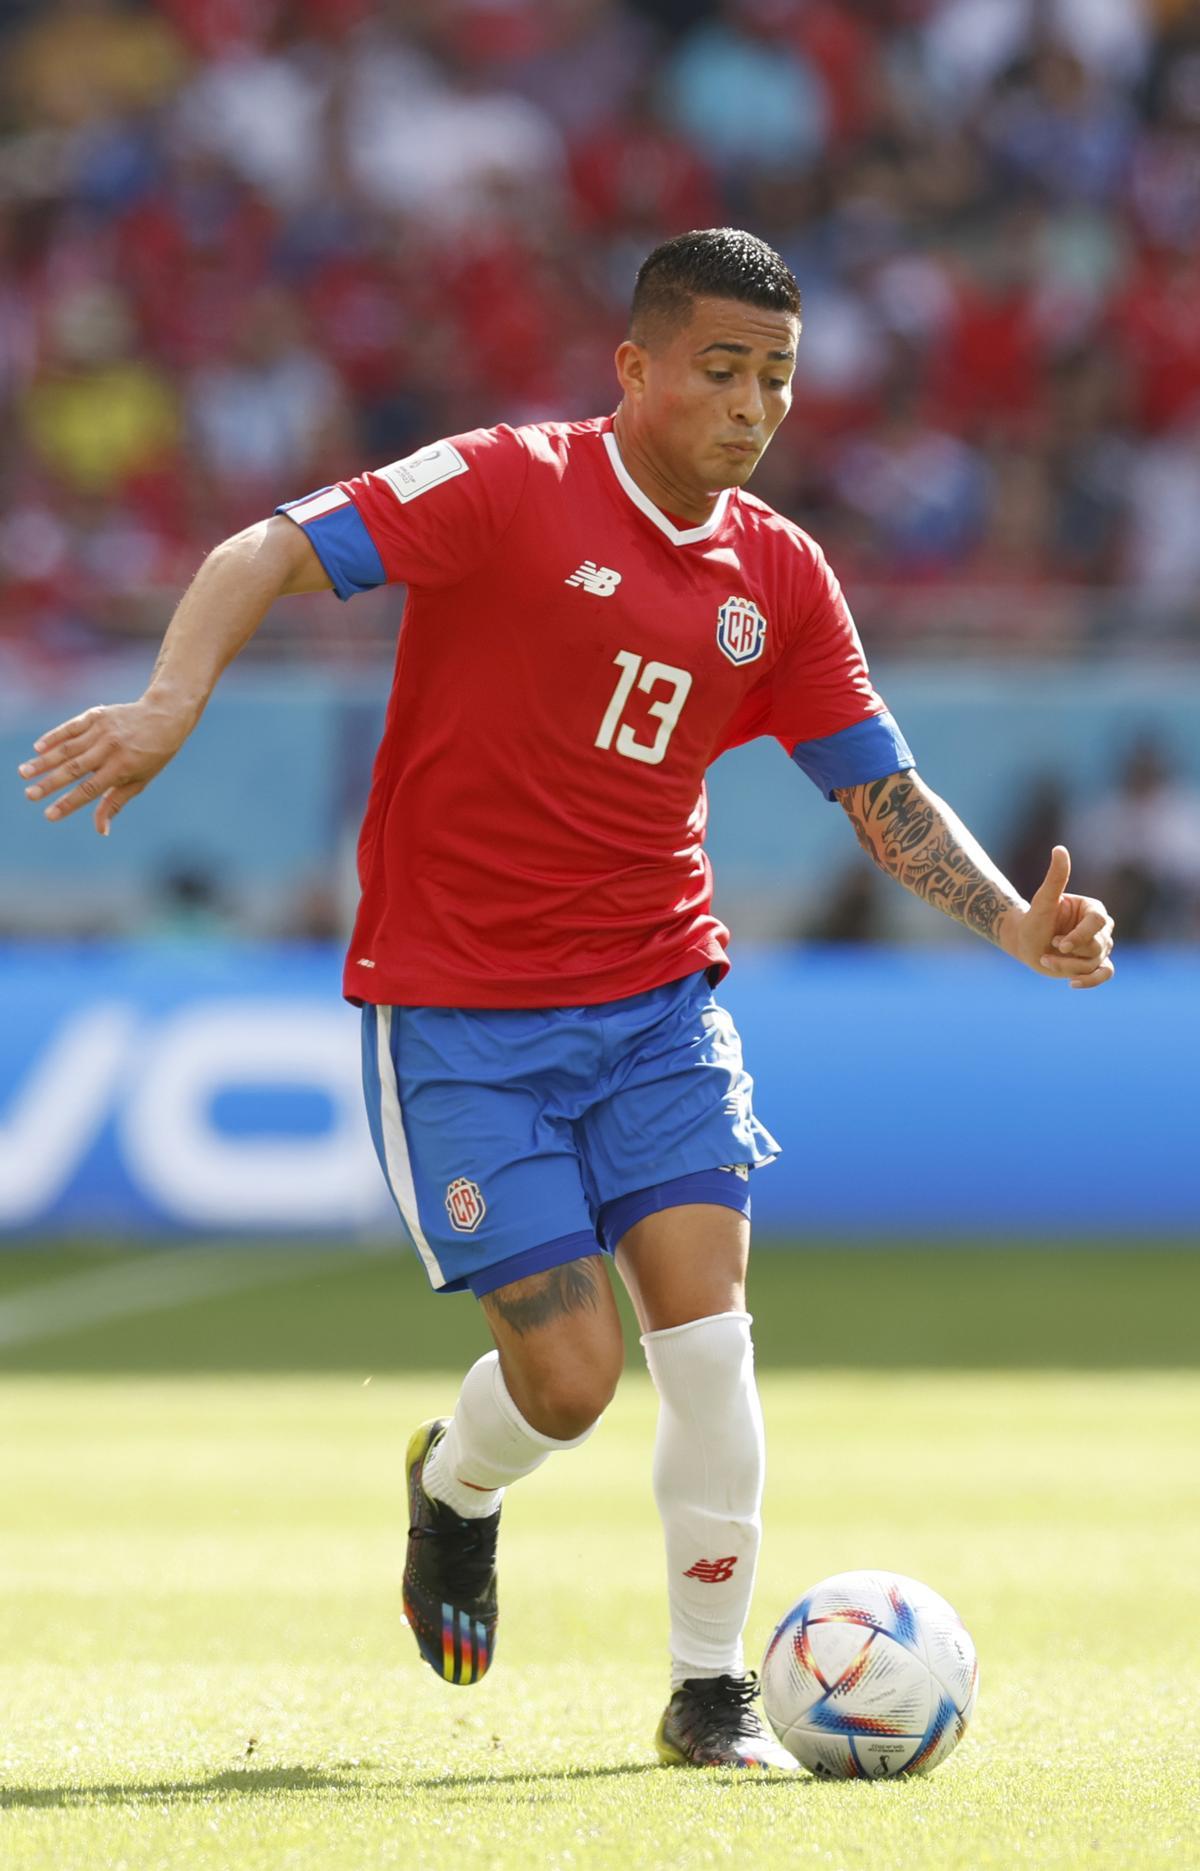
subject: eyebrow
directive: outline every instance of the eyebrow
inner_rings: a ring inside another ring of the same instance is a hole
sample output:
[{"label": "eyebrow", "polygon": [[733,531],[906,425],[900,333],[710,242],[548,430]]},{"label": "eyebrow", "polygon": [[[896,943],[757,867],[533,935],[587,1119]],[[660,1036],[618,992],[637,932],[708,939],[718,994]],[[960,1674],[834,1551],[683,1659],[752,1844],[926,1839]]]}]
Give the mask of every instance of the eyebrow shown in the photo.
[{"label": "eyebrow", "polygon": [[[697,353],[697,357],[702,357],[714,351],[724,351],[740,356],[749,356],[752,348],[748,345],[727,341],[716,341]],[[794,361],[795,353],[790,349],[774,350],[767,352],[768,359],[782,361]]]}]

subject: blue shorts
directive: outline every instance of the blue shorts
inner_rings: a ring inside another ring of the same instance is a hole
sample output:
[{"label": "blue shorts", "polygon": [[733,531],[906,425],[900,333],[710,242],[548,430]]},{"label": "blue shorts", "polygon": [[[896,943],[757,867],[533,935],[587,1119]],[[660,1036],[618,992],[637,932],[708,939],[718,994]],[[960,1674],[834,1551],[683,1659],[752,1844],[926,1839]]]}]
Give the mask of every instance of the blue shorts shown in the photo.
[{"label": "blue shorts", "polygon": [[748,1170],[770,1161],[780,1147],[754,1116],[739,1036],[727,1011],[716,1003],[705,975],[698,974],[624,1000],[583,1007],[486,1010],[366,1005],[363,1010],[364,1087],[374,1145],[403,1222],[436,1290],[485,1292],[540,1270],[616,1246],[628,1227],[648,1213],[690,1201],[715,1201],[748,1213]]}]

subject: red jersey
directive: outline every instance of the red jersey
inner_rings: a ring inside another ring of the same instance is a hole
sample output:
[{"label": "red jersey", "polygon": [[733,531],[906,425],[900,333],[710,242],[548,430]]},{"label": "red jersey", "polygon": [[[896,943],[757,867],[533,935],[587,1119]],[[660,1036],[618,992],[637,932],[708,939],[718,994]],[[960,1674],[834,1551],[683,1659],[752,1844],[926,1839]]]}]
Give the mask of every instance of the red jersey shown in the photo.
[{"label": "red jersey", "polygon": [[728,930],[711,914],[712,872],[704,850],[706,767],[727,749],[759,735],[775,736],[826,792],[912,766],[911,755],[870,682],[860,642],[836,580],[815,541],[751,494],[725,491],[704,525],[680,525],[653,506],[623,466],[611,419],[474,431],[280,508],[303,527],[341,598],[390,580],[408,586],[385,728],[358,848],[362,897],[344,980],[351,1001],[492,1008],[597,1003],[630,996],[707,967],[724,972]]}]

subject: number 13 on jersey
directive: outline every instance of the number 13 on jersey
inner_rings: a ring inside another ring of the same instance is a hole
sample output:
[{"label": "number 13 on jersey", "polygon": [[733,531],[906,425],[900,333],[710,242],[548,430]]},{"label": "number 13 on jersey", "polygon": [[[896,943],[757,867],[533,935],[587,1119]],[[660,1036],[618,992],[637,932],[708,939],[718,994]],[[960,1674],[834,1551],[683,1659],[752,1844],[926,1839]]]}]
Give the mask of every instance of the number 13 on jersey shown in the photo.
[{"label": "number 13 on jersey", "polygon": [[[622,649],[613,659],[621,672],[594,742],[596,749],[607,750],[614,747],[618,754],[646,764],[657,764],[662,761],[692,685],[692,675],[687,671],[656,661],[642,663],[642,658],[634,652]],[[635,684],[639,690],[649,693],[660,684],[669,684],[671,693],[649,702],[647,711],[659,723],[653,742],[639,741],[628,724],[617,725]]]}]

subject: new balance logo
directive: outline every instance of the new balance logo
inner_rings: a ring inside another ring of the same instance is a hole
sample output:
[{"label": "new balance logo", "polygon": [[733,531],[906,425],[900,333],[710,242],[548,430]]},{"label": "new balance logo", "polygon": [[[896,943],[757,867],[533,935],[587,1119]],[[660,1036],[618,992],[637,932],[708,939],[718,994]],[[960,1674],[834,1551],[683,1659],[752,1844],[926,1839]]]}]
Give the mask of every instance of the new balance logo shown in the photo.
[{"label": "new balance logo", "polygon": [[581,587],[593,595],[606,597],[612,595],[621,581],[621,574],[610,568],[596,566],[595,562],[587,560],[571,575],[564,581],[567,585]]},{"label": "new balance logo", "polygon": [[728,1581],[732,1577],[737,1561],[737,1555],[731,1555],[714,1560],[700,1559],[682,1575],[706,1583],[716,1583]]}]

